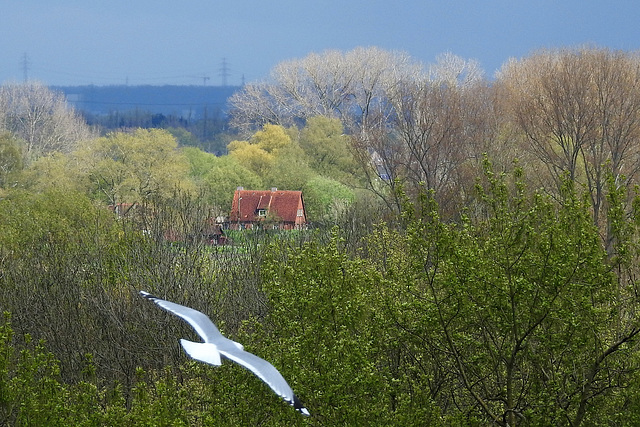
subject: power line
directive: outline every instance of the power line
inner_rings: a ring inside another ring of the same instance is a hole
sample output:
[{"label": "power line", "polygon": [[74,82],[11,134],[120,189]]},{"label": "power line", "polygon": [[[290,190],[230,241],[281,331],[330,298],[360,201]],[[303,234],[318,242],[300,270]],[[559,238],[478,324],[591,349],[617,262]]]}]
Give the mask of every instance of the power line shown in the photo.
[{"label": "power line", "polygon": [[230,73],[229,72],[227,61],[225,56],[225,58],[223,58],[221,67],[219,70],[219,76],[221,76],[222,80],[222,86],[225,87],[227,86],[227,79]]},{"label": "power line", "polygon": [[[34,65],[26,53],[25,53],[19,62],[24,75],[24,79],[32,78],[34,73],[38,75],[45,73],[76,80],[75,84],[57,84],[57,86],[76,86],[100,84],[110,85],[111,84],[137,85],[152,84],[156,82],[161,82],[166,85],[169,80],[181,81],[181,83],[176,82],[175,85],[183,85],[190,80],[199,80],[203,86],[208,86],[213,80],[210,73],[189,73],[186,69],[182,75],[179,70],[176,74],[164,74],[155,75],[127,73],[124,77],[118,77],[97,73],[85,73],[73,71],[56,69]],[[221,77],[221,86],[225,87],[229,87],[229,79],[233,72],[227,59],[223,58],[216,75]],[[242,79],[244,83],[244,75]]]},{"label": "power line", "polygon": [[89,104],[112,105],[124,105],[147,106],[198,106],[202,104],[215,106],[218,105],[226,105],[226,102],[212,101],[208,101],[204,102],[200,101],[196,101],[187,103],[153,103],[149,102],[127,101],[111,101],[89,100],[84,100],[79,100],[73,101],[73,103],[82,104]]}]

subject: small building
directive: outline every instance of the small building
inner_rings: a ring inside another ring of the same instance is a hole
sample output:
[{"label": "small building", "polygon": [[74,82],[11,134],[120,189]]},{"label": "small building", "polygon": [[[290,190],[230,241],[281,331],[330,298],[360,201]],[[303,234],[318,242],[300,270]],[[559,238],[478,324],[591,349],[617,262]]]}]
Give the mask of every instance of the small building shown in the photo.
[{"label": "small building", "polygon": [[252,190],[245,190],[239,186],[234,195],[229,220],[229,228],[233,229],[252,228],[257,227],[279,229],[304,229],[307,223],[305,207],[301,191],[286,191],[275,188],[266,191]]}]

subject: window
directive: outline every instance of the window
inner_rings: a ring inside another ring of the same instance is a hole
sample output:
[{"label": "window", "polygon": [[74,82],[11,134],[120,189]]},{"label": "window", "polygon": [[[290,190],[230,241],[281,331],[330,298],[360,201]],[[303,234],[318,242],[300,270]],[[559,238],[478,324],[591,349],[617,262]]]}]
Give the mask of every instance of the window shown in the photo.
[{"label": "window", "polygon": [[258,216],[261,217],[266,217],[266,209],[258,209]]},{"label": "window", "polygon": [[297,212],[297,216],[300,217],[304,216],[304,210],[302,209],[298,209]]}]

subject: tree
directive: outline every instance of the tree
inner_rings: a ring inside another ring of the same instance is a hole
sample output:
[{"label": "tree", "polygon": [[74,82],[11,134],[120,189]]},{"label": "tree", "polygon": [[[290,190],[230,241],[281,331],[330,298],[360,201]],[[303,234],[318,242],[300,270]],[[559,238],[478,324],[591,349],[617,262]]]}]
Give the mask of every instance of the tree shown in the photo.
[{"label": "tree", "polygon": [[292,142],[291,137],[286,132],[284,127],[270,124],[265,124],[262,129],[253,134],[253,135],[250,139],[250,144],[255,145],[267,152],[275,155],[279,150],[289,146]]},{"label": "tree", "polygon": [[[272,184],[276,186],[280,183],[287,187],[296,187],[301,186],[300,177],[305,175],[308,168],[298,145],[291,137],[282,126],[269,124],[265,124],[262,129],[254,133],[248,141],[233,141],[228,145],[229,155],[261,177],[266,184]],[[285,162],[291,162],[288,166]]]},{"label": "tree", "polygon": [[432,196],[424,194],[417,205],[405,204],[406,234],[380,229],[371,249],[387,282],[381,289],[385,299],[392,330],[397,336],[400,371],[419,370],[419,379],[445,413],[460,412],[466,420],[512,426],[522,424],[560,425],[597,424],[608,420],[609,414],[598,411],[599,406],[616,399],[637,373],[638,339],[640,328],[635,308],[637,297],[632,286],[621,287],[612,271],[589,213],[589,208],[573,191],[569,182],[558,205],[542,193],[530,198],[525,186],[521,170],[516,169],[511,177],[496,175],[489,164],[485,162],[486,174],[483,184],[478,186],[478,205],[473,214],[457,224],[442,220]]},{"label": "tree", "polygon": [[307,210],[309,219],[316,224],[327,223],[337,223],[340,216],[355,199],[355,194],[351,189],[335,180],[325,176],[315,176],[308,180],[302,189],[305,199],[305,207]]},{"label": "tree", "polygon": [[6,130],[10,132],[16,137],[24,141],[27,162],[33,161],[40,156],[51,152],[58,151],[68,153],[74,150],[78,142],[86,140],[92,137],[90,130],[79,115],[74,112],[68,105],[63,95],[52,90],[40,83],[26,83],[24,84],[6,84],[0,87],[0,130]]},{"label": "tree", "polygon": [[183,128],[179,127],[169,127],[165,129],[173,135],[177,142],[179,146],[184,146],[199,147],[200,143],[195,135],[187,130]]},{"label": "tree", "polygon": [[404,179],[413,184],[423,183],[427,189],[434,190],[440,201],[451,197],[455,187],[461,183],[457,171],[461,163],[467,160],[470,156],[468,149],[473,135],[466,135],[467,127],[464,105],[464,92],[457,87],[444,84],[426,82],[415,87],[408,87],[392,99],[396,111],[394,129],[403,144],[405,154],[403,163]]},{"label": "tree", "polygon": [[309,166],[319,174],[325,177],[349,184],[357,183],[357,164],[351,150],[350,138],[344,134],[342,124],[338,119],[321,116],[308,118],[306,125],[300,132],[300,146],[306,154],[309,160]]},{"label": "tree", "polygon": [[304,58],[283,62],[273,67],[269,82],[246,85],[242,90],[231,97],[231,123],[243,132],[247,132],[269,123],[287,126],[302,124],[310,117],[319,116],[335,117],[341,120],[348,129],[366,127],[367,117],[377,109],[384,108],[385,91],[400,80],[416,78],[424,74],[422,67],[403,53],[386,51],[375,47],[369,48],[357,48],[349,52],[329,51],[318,54],[311,54]]},{"label": "tree", "polygon": [[289,190],[301,190],[310,179],[318,174],[309,167],[308,161],[308,157],[300,146],[297,141],[292,141],[289,145],[278,151],[274,159],[272,166],[263,178],[264,183],[266,187],[274,187]]},{"label": "tree", "polygon": [[181,149],[189,160],[191,167],[190,175],[208,203],[221,214],[228,215],[236,188],[240,186],[247,188],[259,189],[263,187],[263,181],[258,175],[246,167],[240,164],[236,158],[228,155],[219,157],[192,147]]},{"label": "tree", "polygon": [[6,133],[0,133],[0,188],[5,187],[8,183],[10,175],[22,169],[23,165],[23,156],[19,142],[9,133],[5,132]]},{"label": "tree", "polygon": [[261,177],[265,176],[272,167],[275,160],[274,155],[268,152],[256,145],[251,144],[246,141],[233,141],[228,145],[229,155],[242,165]]},{"label": "tree", "polygon": [[189,164],[185,156],[179,152],[175,138],[168,131],[139,129],[131,133],[116,133],[88,142],[75,154],[83,171],[92,183],[93,191],[104,198],[111,204],[123,202],[138,202],[155,197],[168,197],[177,190],[193,191],[193,184],[188,178]]},{"label": "tree", "polygon": [[466,60],[449,52],[437,56],[436,63],[429,67],[430,81],[440,84],[444,84],[450,87],[468,87],[473,86],[484,80],[484,71],[476,60]]},{"label": "tree", "polygon": [[54,190],[74,192],[82,192],[87,193],[91,192],[91,184],[79,165],[75,156],[56,152],[39,158],[32,163],[28,169],[24,170],[20,177],[19,183],[25,188],[33,192],[41,192],[49,190]]},{"label": "tree", "polygon": [[[620,183],[636,183],[640,166],[637,141],[640,135],[640,69],[637,55],[597,48],[543,50],[519,61],[511,61],[502,68],[498,81],[507,115],[524,137],[524,146],[536,155],[547,168],[557,187],[562,187],[565,174],[572,180],[586,187],[591,200],[595,223],[605,229],[602,223],[605,209],[607,176],[611,175]],[[605,235],[605,240],[610,241],[610,237]]]},{"label": "tree", "polygon": [[477,77],[461,78],[459,74],[465,71],[452,66],[466,63],[463,59],[447,55],[448,62],[438,65],[437,72],[433,71],[431,79],[397,81],[396,85],[387,92],[388,111],[371,118],[369,126],[353,136],[359,162],[367,170],[371,188],[387,189],[386,193],[378,191],[391,208],[400,209],[398,200],[393,200],[397,181],[405,182],[404,191],[415,195],[421,185],[434,192],[441,208],[453,214],[463,203],[466,196],[463,189],[471,185],[478,170],[482,152],[488,149],[495,134],[490,94],[487,82]]},{"label": "tree", "polygon": [[264,287],[272,308],[257,338],[263,341],[274,362],[291,368],[292,378],[296,379],[295,388],[309,408],[314,408],[323,424],[340,425],[439,425],[439,416],[432,402],[421,400],[411,407],[406,396],[397,391],[402,388],[401,379],[394,379],[389,371],[390,365],[387,351],[395,343],[383,318],[386,312],[376,289],[382,278],[367,259],[352,258],[343,249],[341,240],[336,234],[325,246],[314,241],[294,248],[289,245],[272,246],[266,255]]}]

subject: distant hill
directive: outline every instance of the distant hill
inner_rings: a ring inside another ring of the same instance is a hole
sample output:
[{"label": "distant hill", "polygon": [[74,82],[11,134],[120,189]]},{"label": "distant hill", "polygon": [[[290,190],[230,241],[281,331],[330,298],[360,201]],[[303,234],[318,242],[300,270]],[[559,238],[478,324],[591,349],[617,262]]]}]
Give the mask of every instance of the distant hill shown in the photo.
[{"label": "distant hill", "polygon": [[78,110],[93,115],[106,115],[118,112],[142,111],[157,114],[171,115],[193,121],[201,119],[206,115],[221,114],[226,115],[229,97],[239,90],[242,86],[180,86],[176,85],[158,86],[129,86],[125,85],[111,86],[59,86],[51,88],[60,91],[66,95],[68,102]]}]

